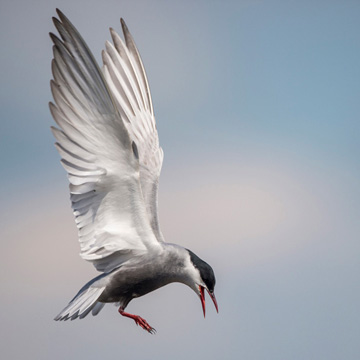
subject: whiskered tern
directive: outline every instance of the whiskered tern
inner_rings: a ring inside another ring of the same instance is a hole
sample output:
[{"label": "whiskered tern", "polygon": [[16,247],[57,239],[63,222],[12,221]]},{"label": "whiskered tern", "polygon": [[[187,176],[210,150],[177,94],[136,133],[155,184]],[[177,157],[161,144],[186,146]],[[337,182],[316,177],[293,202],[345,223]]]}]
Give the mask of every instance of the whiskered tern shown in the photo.
[{"label": "whiskered tern", "polygon": [[124,312],[131,299],[142,296],[172,282],[179,282],[189,286],[199,296],[205,317],[205,289],[219,311],[214,293],[215,277],[212,268],[191,251],[180,246],[165,242],[159,226],[158,215],[158,187],[163,157],[163,152],[159,143],[149,85],[139,53],[125,22],[121,19],[124,42],[114,30],[110,29],[113,44],[106,42],[106,47],[102,53],[103,67],[99,68],[91,52],[78,32],[61,11],[57,10],[59,19],[52,18],[61,38],[50,33],[53,44],[52,74],[51,87],[54,103],[50,103],[51,113],[58,127],[52,127],[62,164],[67,172],[70,185],[70,198],[77,226],[82,258],[91,262],[101,274],[87,283],[61,312],[56,316],[55,320],[83,318],[90,313],[97,315],[106,303],[118,303],[120,314],[131,319],[151,334],[156,330],[139,316]]}]

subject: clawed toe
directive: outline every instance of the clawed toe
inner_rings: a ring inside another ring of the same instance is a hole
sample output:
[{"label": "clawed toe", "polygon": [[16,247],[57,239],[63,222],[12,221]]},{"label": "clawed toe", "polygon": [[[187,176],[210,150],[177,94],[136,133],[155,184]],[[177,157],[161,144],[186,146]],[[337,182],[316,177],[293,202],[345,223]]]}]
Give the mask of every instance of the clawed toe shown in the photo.
[{"label": "clawed toe", "polygon": [[140,325],[143,329],[147,331],[151,334],[155,334],[156,332],[156,330],[148,324],[146,320],[138,316],[136,319],[134,319],[137,325]]},{"label": "clawed toe", "polygon": [[143,329],[147,331],[151,334],[155,334],[156,332],[156,330],[149,325],[146,320],[137,315],[130,314],[125,312],[123,307],[120,307],[119,309],[119,313],[123,316],[128,317],[134,320],[136,324],[141,326]]}]

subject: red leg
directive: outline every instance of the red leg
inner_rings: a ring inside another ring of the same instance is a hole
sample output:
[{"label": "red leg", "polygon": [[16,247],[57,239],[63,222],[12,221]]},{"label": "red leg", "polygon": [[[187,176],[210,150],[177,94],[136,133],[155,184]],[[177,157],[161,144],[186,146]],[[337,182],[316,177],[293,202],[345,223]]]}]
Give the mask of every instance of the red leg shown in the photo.
[{"label": "red leg", "polygon": [[141,326],[141,327],[149,332],[149,333],[154,334],[156,333],[156,330],[149,325],[146,320],[137,315],[135,315],[128,313],[124,311],[123,307],[119,307],[118,312],[123,316],[128,317],[134,320],[136,324]]}]

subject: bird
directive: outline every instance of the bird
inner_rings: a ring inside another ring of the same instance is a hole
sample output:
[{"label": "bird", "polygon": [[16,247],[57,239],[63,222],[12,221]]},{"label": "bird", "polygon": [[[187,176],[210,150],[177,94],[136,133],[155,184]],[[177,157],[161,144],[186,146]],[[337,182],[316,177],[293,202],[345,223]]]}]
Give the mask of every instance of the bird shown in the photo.
[{"label": "bird", "polygon": [[160,146],[148,80],[139,52],[124,20],[120,19],[124,40],[110,27],[112,42],[107,41],[102,52],[103,64],[100,68],[84,40],[69,20],[60,10],[56,9],[58,18],[52,17],[59,36],[50,32],[53,48],[51,90],[54,102],[49,103],[50,111],[57,126],[50,127],[56,140],[55,145],[68,176],[71,205],[78,230],[81,258],[92,263],[101,274],[86,283],[64,309],[56,316],[55,320],[81,319],[91,313],[96,316],[107,303],[115,303],[121,315],[134,320],[137,325],[153,335],[156,331],[144,318],[124,311],[130,301],[173,282],[183,283],[192,289],[200,299],[205,318],[205,289],[212,300],[218,313],[218,306],[214,291],[216,279],[212,267],[190,250],[176,244],[166,242],[159,226],[158,205],[159,178],[164,156]]}]

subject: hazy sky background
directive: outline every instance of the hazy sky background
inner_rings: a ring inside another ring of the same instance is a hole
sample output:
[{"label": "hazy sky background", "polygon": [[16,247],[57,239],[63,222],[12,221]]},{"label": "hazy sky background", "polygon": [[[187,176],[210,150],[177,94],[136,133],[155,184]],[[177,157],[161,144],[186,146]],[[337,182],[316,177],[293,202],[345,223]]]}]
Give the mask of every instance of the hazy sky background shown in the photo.
[{"label": "hazy sky background", "polygon": [[[8,359],[236,359],[272,360],[287,359],[360,359],[360,220],[359,160],[360,148],[360,1],[354,1],[55,1],[15,1],[0,1],[0,137],[1,185],[0,189],[1,293],[0,332],[2,357]],[[125,19],[141,52],[150,83],[160,139],[165,155],[160,187],[160,218],[165,239],[188,247],[212,265],[217,277],[216,293],[220,311],[218,316],[207,296],[207,318],[203,319],[200,301],[190,289],[179,284],[170,285],[130,303],[128,310],[145,318],[159,332],[153,337],[118,314],[114,306],[108,304],[98,316],[65,323],[53,322],[53,318],[97,271],[80,259],[75,223],[71,214],[66,175],[60,164],[49,127],[53,124],[47,104],[51,99],[49,84],[52,53],[48,31],[55,31],[51,21],[56,7],[60,8],[78,28],[99,61],[110,26],[120,32],[119,17]]]}]

